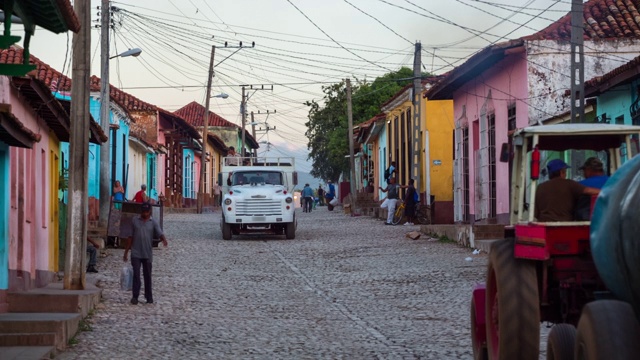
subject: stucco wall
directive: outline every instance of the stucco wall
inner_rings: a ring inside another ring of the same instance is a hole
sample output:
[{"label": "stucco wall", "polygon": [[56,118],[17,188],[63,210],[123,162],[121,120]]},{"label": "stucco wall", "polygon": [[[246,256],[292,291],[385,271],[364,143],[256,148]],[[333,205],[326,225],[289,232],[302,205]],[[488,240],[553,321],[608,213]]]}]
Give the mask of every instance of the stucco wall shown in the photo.
[{"label": "stucco wall", "polygon": [[[527,66],[527,72],[529,87],[528,93],[529,111],[528,117],[531,124],[565,112],[570,107],[570,99],[564,96],[565,91],[570,89],[570,45],[566,42],[559,42],[547,40],[538,40],[526,42]],[[640,51],[640,39],[626,39],[610,41],[584,41],[585,64],[584,69],[585,81],[604,74],[624,64],[637,56]]]},{"label": "stucco wall", "polygon": [[[508,141],[508,108],[510,104],[515,104],[516,118],[516,127],[520,128],[528,125],[528,110],[527,61],[523,54],[515,54],[507,57],[482,73],[477,77],[470,81],[454,92],[454,116],[456,128],[469,128],[469,171],[470,183],[469,196],[470,202],[469,206],[470,218],[474,219],[476,215],[476,186],[481,186],[477,183],[476,164],[476,152],[479,148],[480,125],[479,121],[483,107],[495,114],[496,158],[499,158],[501,145]],[[509,210],[509,191],[498,191],[496,199],[496,213],[499,222],[507,222]],[[496,161],[496,189],[509,189],[509,168],[507,163]],[[462,172],[462,162],[460,161],[457,171]]]},{"label": "stucco wall", "polygon": [[453,100],[444,100],[440,101],[425,101],[425,112],[423,129],[429,130],[429,151],[430,159],[423,159],[430,162],[431,188],[430,194],[435,196],[435,201],[453,201],[453,132],[454,128],[453,107]]},{"label": "stucco wall", "polygon": [[[50,202],[48,181],[49,167],[49,130],[46,124],[38,118],[33,109],[20,99],[16,91],[12,89],[11,94],[12,113],[29,129],[41,135],[41,140],[30,149],[11,147],[9,151],[10,155],[10,184],[9,237],[10,241],[9,254],[9,289],[26,289],[37,286],[44,286],[51,280],[52,276],[50,260],[50,242],[55,240],[49,238],[49,222]],[[5,81],[4,86],[8,85]]]},{"label": "stucco wall", "polygon": [[[135,195],[136,192],[140,190],[142,184],[146,184],[147,176],[147,151],[138,143],[131,139],[129,139],[129,152],[128,161],[130,169],[128,176],[126,195],[126,199],[132,199]],[[149,191],[147,191],[147,195],[149,195]]]}]

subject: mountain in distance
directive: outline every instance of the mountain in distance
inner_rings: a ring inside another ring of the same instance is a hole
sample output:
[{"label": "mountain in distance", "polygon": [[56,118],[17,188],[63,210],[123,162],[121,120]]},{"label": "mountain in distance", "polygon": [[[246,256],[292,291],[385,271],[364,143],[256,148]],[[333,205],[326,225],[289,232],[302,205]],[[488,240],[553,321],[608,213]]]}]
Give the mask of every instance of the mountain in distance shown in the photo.
[{"label": "mountain in distance", "polygon": [[317,189],[320,183],[323,187],[324,189],[326,186],[325,182],[319,179],[314,178],[313,176],[308,173],[304,172],[298,171],[298,185],[296,185],[295,190],[302,190],[302,189],[306,183],[308,183],[312,189]]}]

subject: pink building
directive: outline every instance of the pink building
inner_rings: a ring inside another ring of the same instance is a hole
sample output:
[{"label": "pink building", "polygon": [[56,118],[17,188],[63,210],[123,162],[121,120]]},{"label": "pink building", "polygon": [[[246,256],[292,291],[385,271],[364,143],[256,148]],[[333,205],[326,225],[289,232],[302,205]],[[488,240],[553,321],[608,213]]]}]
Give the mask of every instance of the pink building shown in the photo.
[{"label": "pink building", "polygon": [[[518,128],[542,123],[547,119],[565,112],[569,109],[569,98],[564,95],[570,87],[570,13],[534,35],[489,46],[470,57],[465,63],[446,74],[442,80],[428,91],[426,97],[431,100],[454,99],[455,139],[454,187],[454,218],[455,222],[505,224],[509,222],[510,154],[510,132]],[[633,13],[640,4],[640,0],[634,0],[631,4],[601,0],[592,0],[584,4],[585,50],[585,79],[590,79],[605,73],[632,59],[640,50],[640,35],[628,29],[638,29],[635,20],[620,14]]]}]

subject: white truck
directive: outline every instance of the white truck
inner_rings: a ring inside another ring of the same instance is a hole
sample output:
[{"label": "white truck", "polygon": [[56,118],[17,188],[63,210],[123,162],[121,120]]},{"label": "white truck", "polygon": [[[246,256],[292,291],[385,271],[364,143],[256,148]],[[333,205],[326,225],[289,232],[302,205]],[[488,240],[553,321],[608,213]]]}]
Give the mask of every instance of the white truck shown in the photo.
[{"label": "white truck", "polygon": [[293,190],[298,181],[293,157],[225,157],[223,162],[221,171],[218,175],[218,180],[222,187],[221,207],[222,211],[221,224],[222,236],[224,240],[230,240],[232,236],[242,233],[265,233],[284,234],[287,239],[294,239],[296,228],[295,207]]}]

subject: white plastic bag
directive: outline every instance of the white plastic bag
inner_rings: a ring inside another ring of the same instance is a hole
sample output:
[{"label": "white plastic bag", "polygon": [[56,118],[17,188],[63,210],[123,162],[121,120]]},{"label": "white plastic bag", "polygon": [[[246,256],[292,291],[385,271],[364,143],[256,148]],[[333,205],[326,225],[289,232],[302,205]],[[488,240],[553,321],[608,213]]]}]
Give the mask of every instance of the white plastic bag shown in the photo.
[{"label": "white plastic bag", "polygon": [[132,265],[127,263],[123,267],[121,271],[120,282],[120,286],[122,291],[128,291],[132,290],[133,274],[133,270]]},{"label": "white plastic bag", "polygon": [[338,202],[337,198],[332,199],[329,203],[334,206],[335,206],[339,203]]}]

